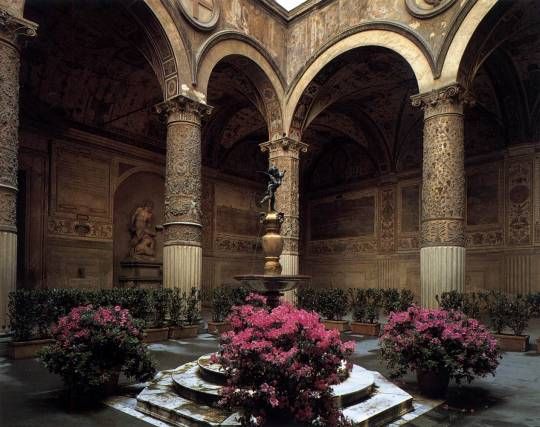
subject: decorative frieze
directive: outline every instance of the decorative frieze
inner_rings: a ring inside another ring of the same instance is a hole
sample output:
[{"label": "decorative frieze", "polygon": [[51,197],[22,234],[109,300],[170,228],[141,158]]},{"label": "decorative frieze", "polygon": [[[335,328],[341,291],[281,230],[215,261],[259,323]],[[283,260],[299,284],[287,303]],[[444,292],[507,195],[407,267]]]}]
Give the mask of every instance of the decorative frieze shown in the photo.
[{"label": "decorative frieze", "polygon": [[515,246],[530,245],[532,242],[532,187],[533,165],[531,160],[523,158],[521,159],[514,159],[509,162],[507,170],[507,244]]},{"label": "decorative frieze", "polygon": [[373,253],[377,251],[377,239],[371,239],[366,240],[360,239],[333,239],[331,240],[327,240],[311,241],[308,246],[310,255],[350,255],[366,253]]},{"label": "decorative frieze", "polygon": [[113,227],[111,223],[96,222],[87,218],[83,220],[56,218],[49,218],[47,227],[49,235],[68,237],[87,238],[107,240],[112,240],[113,236]]},{"label": "decorative frieze", "polygon": [[379,250],[382,252],[393,252],[395,248],[395,223],[396,201],[395,187],[388,187],[390,188],[385,188],[380,191],[380,197],[379,201],[380,205],[379,224]]}]

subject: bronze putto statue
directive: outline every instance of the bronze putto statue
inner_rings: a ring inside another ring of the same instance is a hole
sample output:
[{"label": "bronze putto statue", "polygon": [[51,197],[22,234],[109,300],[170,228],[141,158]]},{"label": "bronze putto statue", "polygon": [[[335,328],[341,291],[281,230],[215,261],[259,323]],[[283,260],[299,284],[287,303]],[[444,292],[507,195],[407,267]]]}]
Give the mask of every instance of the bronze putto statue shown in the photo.
[{"label": "bronze putto statue", "polygon": [[268,172],[258,171],[260,173],[267,175],[269,180],[267,185],[267,189],[259,203],[262,206],[265,202],[269,201],[269,212],[276,212],[275,201],[275,195],[276,191],[281,185],[286,171],[280,172],[278,168],[273,164],[268,170]]}]

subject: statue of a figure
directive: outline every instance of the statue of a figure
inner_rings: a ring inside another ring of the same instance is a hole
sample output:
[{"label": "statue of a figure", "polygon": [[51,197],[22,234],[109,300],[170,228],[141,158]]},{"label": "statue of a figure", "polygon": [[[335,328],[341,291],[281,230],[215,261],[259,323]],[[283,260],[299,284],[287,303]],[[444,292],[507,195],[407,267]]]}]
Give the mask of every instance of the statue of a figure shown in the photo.
[{"label": "statue of a figure", "polygon": [[259,205],[263,205],[266,201],[270,201],[269,206],[269,211],[276,211],[275,206],[275,193],[282,183],[284,175],[286,171],[280,172],[278,168],[274,165],[272,165],[267,172],[257,171],[268,176],[269,180],[267,186],[266,192],[264,193],[263,197],[259,203]]},{"label": "statue of a figure", "polygon": [[153,224],[153,202],[148,200],[143,202],[141,206],[137,207],[131,218],[130,229],[131,234],[130,247],[130,257],[137,259],[153,259],[155,255],[155,246],[156,228]]}]

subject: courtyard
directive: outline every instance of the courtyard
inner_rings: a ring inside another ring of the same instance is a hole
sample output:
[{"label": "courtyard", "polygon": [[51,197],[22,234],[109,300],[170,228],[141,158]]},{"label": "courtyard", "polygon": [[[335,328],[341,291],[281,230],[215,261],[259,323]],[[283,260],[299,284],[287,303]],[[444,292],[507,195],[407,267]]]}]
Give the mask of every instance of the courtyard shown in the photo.
[{"label": "courtyard", "polygon": [[0,424],[8,426],[62,425],[249,426],[310,425],[319,427],[384,426],[540,426],[537,407],[540,396],[540,41],[540,1],[527,0],[0,0]]}]

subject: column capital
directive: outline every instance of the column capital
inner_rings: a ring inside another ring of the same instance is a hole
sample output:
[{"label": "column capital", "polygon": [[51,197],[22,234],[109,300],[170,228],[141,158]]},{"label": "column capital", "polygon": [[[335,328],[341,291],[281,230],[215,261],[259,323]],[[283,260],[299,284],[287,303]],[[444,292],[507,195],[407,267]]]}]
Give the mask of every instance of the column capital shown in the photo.
[{"label": "column capital", "polygon": [[156,105],[154,108],[157,113],[166,117],[169,124],[176,122],[191,122],[199,125],[203,116],[211,114],[213,108],[203,101],[194,99],[188,96],[180,94]]},{"label": "column capital", "polygon": [[38,24],[23,18],[16,17],[3,8],[0,8],[0,39],[9,43],[18,49],[18,41],[19,37],[34,37],[37,33]]},{"label": "column capital", "polygon": [[308,150],[308,145],[294,139],[287,137],[283,137],[281,138],[269,141],[259,144],[259,146],[262,152],[268,152],[270,157],[271,158],[276,157],[289,156],[294,158],[299,159],[301,153],[306,153]]},{"label": "column capital", "polygon": [[424,110],[426,119],[433,116],[441,114],[463,114],[463,103],[472,103],[472,98],[470,94],[463,86],[458,83],[453,84],[424,93],[411,96],[411,102],[414,107],[419,107]]}]

